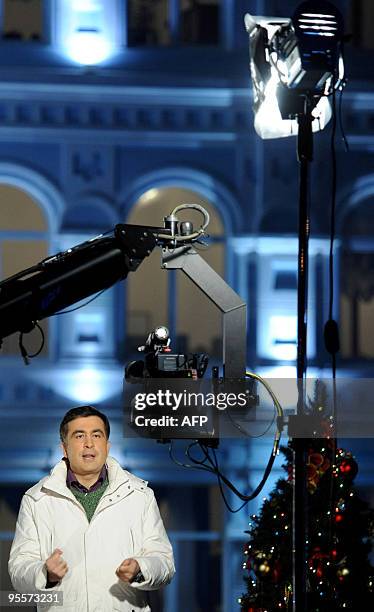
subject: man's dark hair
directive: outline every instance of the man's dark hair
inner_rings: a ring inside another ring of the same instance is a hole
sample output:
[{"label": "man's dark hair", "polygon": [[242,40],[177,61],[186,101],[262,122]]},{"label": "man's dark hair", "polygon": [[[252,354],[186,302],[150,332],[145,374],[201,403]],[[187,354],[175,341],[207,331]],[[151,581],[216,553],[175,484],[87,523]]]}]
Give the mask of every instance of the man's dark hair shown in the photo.
[{"label": "man's dark hair", "polygon": [[110,431],[110,425],[108,419],[105,414],[104,414],[95,408],[91,406],[80,406],[75,408],[70,409],[64,416],[61,422],[60,427],[60,437],[62,442],[65,442],[68,432],[68,423],[78,418],[83,417],[95,416],[100,418],[103,421],[105,430],[106,438],[109,439]]}]

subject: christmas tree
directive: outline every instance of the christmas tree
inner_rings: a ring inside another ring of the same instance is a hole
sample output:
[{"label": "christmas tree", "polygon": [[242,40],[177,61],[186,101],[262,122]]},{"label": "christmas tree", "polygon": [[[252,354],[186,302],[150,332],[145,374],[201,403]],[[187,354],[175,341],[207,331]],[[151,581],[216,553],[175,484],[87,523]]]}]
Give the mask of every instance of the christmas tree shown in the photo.
[{"label": "christmas tree", "polygon": [[[308,530],[306,544],[308,564],[307,573],[308,612],[333,612],[342,610],[361,611],[374,610],[374,569],[369,560],[374,513],[356,492],[353,483],[359,469],[352,453],[336,446],[336,441],[330,437],[330,425],[324,416],[325,409],[320,396],[325,400],[323,389],[317,386],[315,398],[310,404],[310,413],[320,414],[322,426],[326,425],[324,437],[307,440]],[[288,476],[278,481],[274,489],[263,504],[259,515],[252,515],[249,528],[250,541],[245,545],[243,566],[246,571],[246,591],[239,600],[242,612],[268,612],[283,610],[292,610],[292,507],[293,485],[293,451],[292,442],[281,449],[287,462],[282,466]]]}]

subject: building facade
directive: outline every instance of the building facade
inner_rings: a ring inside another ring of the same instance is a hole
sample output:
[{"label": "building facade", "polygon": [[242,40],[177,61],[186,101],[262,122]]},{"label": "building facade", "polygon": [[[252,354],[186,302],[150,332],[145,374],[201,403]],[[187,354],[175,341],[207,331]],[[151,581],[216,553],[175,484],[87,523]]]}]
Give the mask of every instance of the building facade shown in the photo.
[{"label": "building facade", "polygon": [[[205,205],[211,216],[209,248],[202,255],[248,304],[247,366],[273,376],[294,375],[296,348],[298,169],[294,138],[262,142],[254,132],[247,41],[243,18],[245,13],[290,16],[298,3],[272,0],[76,0],[5,0],[1,3],[0,80],[0,266],[2,280],[56,253],[111,229],[118,223],[159,225],[176,204],[191,201]],[[151,441],[124,440],[122,434],[121,392],[124,366],[156,324],[168,325],[174,348],[179,351],[207,351],[219,364],[222,344],[220,318],[208,301],[184,278],[161,269],[157,251],[136,272],[83,307],[42,322],[46,340],[40,355],[26,368],[19,353],[18,334],[4,340],[1,357],[0,406],[2,424],[0,450],[0,496],[2,500],[2,558],[6,557],[20,495],[27,486],[46,474],[60,456],[57,437],[58,424],[64,411],[73,405],[90,403],[104,407],[113,423],[113,453],[123,464],[151,481],[158,492],[166,522],[174,542],[179,574],[154,609],[182,610],[187,597],[190,611],[231,610],[241,590],[241,549],[247,515],[261,503],[232,516],[225,512],[212,477],[172,465],[166,448]],[[340,138],[336,139],[338,178],[334,259],[334,312],[341,329],[341,369],[353,376],[371,376],[374,352],[374,312],[372,275],[374,246],[374,183],[373,156],[374,96],[368,72],[373,53],[369,28],[371,2],[335,2],[344,14],[353,39],[346,49],[348,84],[342,101],[341,120],[350,149],[346,152]],[[308,336],[308,357],[313,371],[325,376],[330,362],[323,341],[323,327],[329,311],[329,241],[332,168],[331,155],[331,127],[316,136],[311,182],[311,221]],[[222,468],[240,487],[254,487],[261,478],[271,440],[221,445]],[[373,487],[369,477],[370,454],[362,450],[362,486]],[[39,350],[40,340],[37,330],[23,338],[29,354]],[[175,488],[185,491],[183,506],[174,497]],[[198,558],[204,570],[192,572]]]}]

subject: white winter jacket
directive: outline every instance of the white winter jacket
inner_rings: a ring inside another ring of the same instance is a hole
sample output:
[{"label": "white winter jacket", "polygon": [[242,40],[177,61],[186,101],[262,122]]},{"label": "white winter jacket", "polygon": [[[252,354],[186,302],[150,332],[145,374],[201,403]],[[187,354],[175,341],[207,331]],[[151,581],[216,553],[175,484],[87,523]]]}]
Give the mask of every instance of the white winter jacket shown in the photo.
[{"label": "white winter jacket", "polygon": [[[45,610],[77,612],[148,612],[147,592],[168,583],[175,572],[172,549],[164,528],[153,492],[144,481],[123,470],[117,461],[108,456],[107,461],[109,483],[89,524],[83,506],[79,503],[66,485],[66,464],[63,460],[57,464],[50,474],[26,492],[22,500],[9,560],[9,571],[12,583],[17,592],[26,593],[42,590],[49,593],[57,590],[63,592],[63,606],[39,605],[38,610]],[[56,548],[61,549],[69,570],[61,581],[52,589],[45,590],[47,575],[44,563]],[[137,559],[145,580],[140,583],[126,584],[116,576],[115,571],[125,558]]]}]

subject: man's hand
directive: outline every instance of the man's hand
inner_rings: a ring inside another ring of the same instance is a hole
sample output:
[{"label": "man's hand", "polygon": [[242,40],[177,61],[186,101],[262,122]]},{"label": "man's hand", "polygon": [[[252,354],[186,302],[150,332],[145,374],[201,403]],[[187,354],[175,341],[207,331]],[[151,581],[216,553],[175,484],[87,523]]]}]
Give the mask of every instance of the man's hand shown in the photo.
[{"label": "man's hand", "polygon": [[135,559],[125,559],[117,569],[115,573],[118,577],[125,582],[131,583],[140,570],[140,567],[138,563]]},{"label": "man's hand", "polygon": [[64,553],[59,549],[55,549],[51,556],[47,558],[45,562],[45,566],[47,570],[48,581],[52,583],[60,581],[64,577],[68,570],[67,564],[64,560],[61,555]]}]

